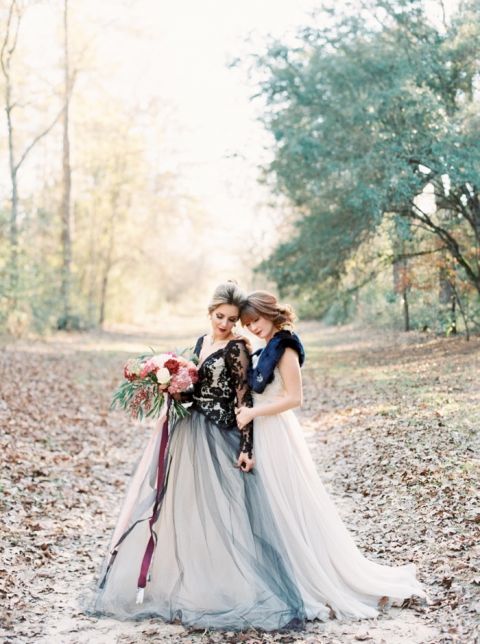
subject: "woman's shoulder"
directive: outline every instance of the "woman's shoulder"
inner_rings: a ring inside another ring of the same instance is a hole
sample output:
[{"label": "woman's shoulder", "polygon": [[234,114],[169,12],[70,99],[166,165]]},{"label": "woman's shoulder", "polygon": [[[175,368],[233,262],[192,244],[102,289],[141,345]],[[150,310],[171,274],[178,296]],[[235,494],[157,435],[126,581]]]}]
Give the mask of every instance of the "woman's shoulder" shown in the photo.
[{"label": "woman's shoulder", "polygon": [[246,347],[249,343],[249,339],[243,336],[236,336],[236,337],[230,340],[229,343],[240,343],[245,345]]},{"label": "woman's shoulder", "polygon": [[248,352],[249,343],[248,339],[242,336],[238,336],[230,340],[225,347],[226,352],[233,351],[240,351],[244,350]]},{"label": "woman's shoulder", "polygon": [[292,329],[282,329],[274,335],[270,342],[272,346],[272,352],[276,357],[277,363],[283,353],[288,348],[292,349],[297,353],[301,366],[305,359],[305,351],[302,343],[298,335]]},{"label": "woman's shoulder", "polygon": [[272,337],[279,339],[284,339],[295,338],[299,340],[301,340],[300,339],[298,335],[293,329],[294,328],[284,328],[280,330]]},{"label": "woman's shoulder", "polygon": [[207,334],[203,334],[197,338],[196,342],[194,346],[193,353],[197,355],[198,358],[203,345],[203,343],[205,338]]},{"label": "woman's shoulder", "polygon": [[269,344],[285,344],[299,342],[301,343],[300,339],[297,333],[291,329],[281,329],[275,333],[269,342]]},{"label": "woman's shoulder", "polygon": [[276,367],[277,368],[281,367],[281,365],[290,365],[296,363],[297,367],[299,364],[299,354],[297,350],[290,346],[286,346],[282,352],[278,360]]},{"label": "woman's shoulder", "polygon": [[241,337],[236,337],[229,341],[225,347],[223,356],[224,355],[227,365],[230,364],[242,363],[244,366],[250,362],[250,352],[248,339]]}]

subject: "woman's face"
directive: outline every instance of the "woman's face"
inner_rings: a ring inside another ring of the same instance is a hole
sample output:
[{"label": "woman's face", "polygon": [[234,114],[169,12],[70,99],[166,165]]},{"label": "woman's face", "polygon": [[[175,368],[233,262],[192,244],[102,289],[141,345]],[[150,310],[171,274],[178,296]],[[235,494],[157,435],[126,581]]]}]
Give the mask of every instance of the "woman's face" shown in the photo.
[{"label": "woman's face", "polygon": [[270,339],[275,333],[277,329],[271,320],[268,319],[259,315],[248,321],[245,325],[248,330],[256,336],[264,340]]},{"label": "woman's face", "polygon": [[234,326],[239,318],[239,311],[238,306],[226,304],[221,304],[210,314],[213,336],[216,341],[220,341],[227,338],[231,333]]}]

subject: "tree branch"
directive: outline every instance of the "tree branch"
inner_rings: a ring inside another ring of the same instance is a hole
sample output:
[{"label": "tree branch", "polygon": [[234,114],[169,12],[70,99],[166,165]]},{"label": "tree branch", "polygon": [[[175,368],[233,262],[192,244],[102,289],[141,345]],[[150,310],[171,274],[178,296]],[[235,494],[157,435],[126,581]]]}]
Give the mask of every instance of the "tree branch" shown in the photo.
[{"label": "tree branch", "polygon": [[431,232],[435,234],[442,239],[451,253],[459,263],[465,270],[469,278],[480,293],[480,276],[476,275],[473,269],[461,253],[460,247],[458,241],[445,229],[433,222],[427,213],[422,210],[415,204],[411,202],[412,209],[402,216],[417,219],[421,221],[429,228]]},{"label": "tree branch", "polygon": [[393,260],[394,261],[428,255],[443,251],[449,249],[446,245],[440,247],[436,249],[430,250],[420,251],[412,253],[404,253],[397,255],[390,255],[386,257],[391,259],[393,264]]},{"label": "tree branch", "polygon": [[22,155],[17,163],[14,168],[15,173],[17,172],[31,151],[38,142],[50,132],[59,120],[63,112],[63,106],[62,108],[55,117],[48,127],[38,134],[31,142],[24,151]]},{"label": "tree branch", "polygon": [[[9,69],[8,69],[11,56],[16,46],[20,20],[17,12],[17,26],[15,36],[11,48],[7,50],[8,44],[10,39],[14,8],[16,8],[16,0],[12,0],[9,9],[5,32],[5,35],[0,52],[0,59],[1,65],[5,78],[8,78],[9,74]],[[6,50],[8,55],[5,60],[5,54]]]},{"label": "tree branch", "polygon": [[453,288],[454,295],[456,299],[460,309],[464,324],[466,333],[466,340],[469,341],[470,339],[470,334],[467,317],[462,303],[458,292],[456,288],[454,283],[452,281],[451,286],[452,290]]},{"label": "tree branch", "polygon": [[446,18],[446,12],[445,5],[443,1],[444,0],[438,0],[439,3],[441,8],[442,14],[442,22],[445,29],[447,31],[449,27]]}]

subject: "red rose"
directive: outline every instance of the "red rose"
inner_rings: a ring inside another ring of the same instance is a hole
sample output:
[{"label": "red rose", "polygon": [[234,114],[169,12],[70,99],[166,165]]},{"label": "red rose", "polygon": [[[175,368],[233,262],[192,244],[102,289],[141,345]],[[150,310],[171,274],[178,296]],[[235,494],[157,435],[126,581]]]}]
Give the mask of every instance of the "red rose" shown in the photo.
[{"label": "red rose", "polygon": [[178,361],[174,358],[170,358],[164,363],[164,367],[168,369],[171,374],[173,374],[177,373],[180,367],[180,365]]}]

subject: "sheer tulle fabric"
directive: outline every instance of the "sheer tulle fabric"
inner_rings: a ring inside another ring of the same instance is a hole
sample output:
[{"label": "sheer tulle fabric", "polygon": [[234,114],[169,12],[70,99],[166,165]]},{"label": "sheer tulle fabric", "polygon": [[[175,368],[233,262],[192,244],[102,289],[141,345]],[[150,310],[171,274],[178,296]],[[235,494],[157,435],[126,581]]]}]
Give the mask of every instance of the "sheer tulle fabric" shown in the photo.
[{"label": "sheer tulle fabric", "polygon": [[[260,417],[254,420],[254,449],[258,475],[264,485],[293,567],[295,578],[303,598],[308,619],[325,616],[325,604],[332,608],[337,617],[361,618],[376,616],[379,598],[386,596],[396,601],[416,595],[425,596],[415,576],[415,566],[411,564],[398,567],[390,567],[370,561],[361,554],[341,519],[335,506],[320,480],[297,418],[291,410],[277,415]],[[277,368],[274,381],[268,386],[263,394],[254,393],[254,407],[273,400],[282,394],[284,388]]]},{"label": "sheer tulle fabric", "polygon": [[258,476],[240,472],[234,465],[239,446],[240,434],[234,430],[222,430],[196,410],[190,416],[176,424],[171,439],[167,489],[155,529],[158,540],[143,604],[136,604],[137,579],[143,554],[148,538],[148,521],[138,521],[147,518],[153,501],[155,457],[158,453],[159,432],[157,428],[135,474],[112,542],[113,546],[126,528],[134,526],[121,544],[105,585],[97,596],[95,608],[97,612],[123,618],[137,618],[155,615],[170,621],[179,618],[184,624],[203,627],[241,630],[252,626],[270,631],[293,624],[298,626],[305,617],[303,603],[295,584],[276,524]]}]

